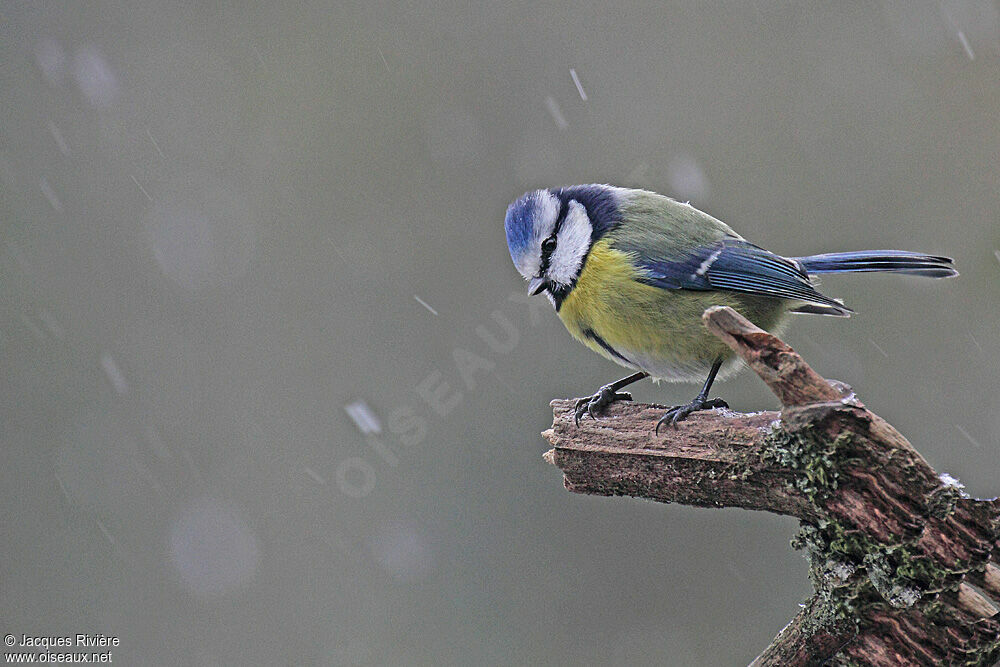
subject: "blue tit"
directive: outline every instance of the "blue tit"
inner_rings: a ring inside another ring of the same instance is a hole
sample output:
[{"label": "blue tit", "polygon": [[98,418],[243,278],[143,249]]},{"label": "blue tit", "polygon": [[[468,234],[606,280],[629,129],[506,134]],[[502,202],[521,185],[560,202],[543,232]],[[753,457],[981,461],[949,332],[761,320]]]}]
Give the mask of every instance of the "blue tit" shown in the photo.
[{"label": "blue tit", "polygon": [[723,400],[707,398],[714,379],[727,377],[739,367],[730,349],[703,326],[701,316],[712,305],[730,306],[763,329],[779,333],[792,312],[848,317],[853,311],[841,302],[816,291],[813,275],[852,272],[889,272],[935,278],[957,275],[950,258],[896,250],[855,251],[788,258],[773,254],[747,241],[721,221],[690,206],[654,192],[596,184],[537,190],[527,193],[509,206],[505,219],[506,239],[515,268],[529,283],[529,294],[545,293],[571,335],[600,355],[637,372],[602,387],[594,395],[577,401],[576,418],[597,416],[611,401],[632,399],[622,388],[649,376],[655,381],[706,381],[692,402],[671,408],[656,425],[674,424],[696,411],[728,406]]}]

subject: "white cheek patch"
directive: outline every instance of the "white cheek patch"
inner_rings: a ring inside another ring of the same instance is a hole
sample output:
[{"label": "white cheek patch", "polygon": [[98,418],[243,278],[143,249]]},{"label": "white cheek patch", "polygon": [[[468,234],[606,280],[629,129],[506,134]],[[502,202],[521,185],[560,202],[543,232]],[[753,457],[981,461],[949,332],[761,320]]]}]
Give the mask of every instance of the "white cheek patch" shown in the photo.
[{"label": "white cheek patch", "polygon": [[584,258],[589,250],[593,228],[584,206],[575,200],[570,200],[565,220],[557,236],[557,245],[550,259],[547,275],[551,281],[565,285],[572,284],[578,275]]},{"label": "white cheek patch", "polygon": [[555,227],[560,208],[558,199],[551,193],[545,190],[538,190],[536,194],[532,219],[533,223],[531,239],[527,246],[527,250],[519,256],[515,263],[518,270],[525,278],[531,278],[537,276],[541,269],[541,243],[551,235]]}]

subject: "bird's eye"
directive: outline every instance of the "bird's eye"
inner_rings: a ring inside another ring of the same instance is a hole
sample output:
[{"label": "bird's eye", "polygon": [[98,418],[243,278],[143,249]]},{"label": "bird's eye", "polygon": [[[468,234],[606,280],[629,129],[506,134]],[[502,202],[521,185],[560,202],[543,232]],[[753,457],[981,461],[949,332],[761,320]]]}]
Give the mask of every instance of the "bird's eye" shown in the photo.
[{"label": "bird's eye", "polygon": [[556,246],[556,241],[555,237],[549,237],[542,243],[541,248],[544,253],[549,253],[553,252]]}]

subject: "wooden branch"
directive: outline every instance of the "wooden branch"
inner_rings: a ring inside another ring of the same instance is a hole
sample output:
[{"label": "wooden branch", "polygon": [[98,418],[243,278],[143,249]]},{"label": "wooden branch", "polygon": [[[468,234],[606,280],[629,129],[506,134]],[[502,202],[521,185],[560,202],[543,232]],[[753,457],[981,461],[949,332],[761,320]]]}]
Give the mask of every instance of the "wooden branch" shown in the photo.
[{"label": "wooden branch", "polygon": [[705,325],[740,355],[782,401],[783,411],[740,414],[725,410],[697,413],[659,437],[654,430],[664,406],[616,403],[601,420],[583,419],[577,427],[573,414],[574,401],[553,400],[554,426],[543,434],[554,447],[544,457],[563,471],[565,488],[577,493],[632,496],[704,507],[738,507],[795,516],[802,522],[795,544],[806,552],[816,593],[753,665],[869,664],[874,665],[950,664],[991,665],[1000,657],[1000,570],[994,561],[1000,560],[1000,501],[970,499],[954,479],[938,475],[899,432],[860,403],[848,387],[821,378],[784,342],[760,329],[729,308],[714,307],[704,314]]},{"label": "wooden branch", "polygon": [[854,626],[847,620],[841,619],[816,628],[813,620],[824,613],[822,602],[817,596],[813,596],[806,603],[793,620],[783,629],[766,649],[751,663],[749,667],[762,667],[768,665],[799,665],[822,664],[821,656],[833,656],[848,642],[856,636]]},{"label": "wooden branch", "polygon": [[821,401],[833,401],[841,398],[841,394],[803,361],[792,348],[776,337],[757,327],[730,308],[715,307],[706,311],[703,319],[708,329],[741,355],[744,360],[769,386],[784,406],[795,406]]},{"label": "wooden branch", "polygon": [[774,512],[812,520],[820,518],[804,493],[794,488],[792,472],[759,456],[772,425],[780,416],[775,412],[763,412],[752,415],[695,413],[667,440],[650,436],[666,407],[620,403],[612,404],[603,420],[584,419],[576,426],[573,400],[557,400],[552,402],[555,418],[552,428],[543,434],[554,447],[546,455],[546,460],[563,470],[566,489],[574,492],[601,495],[625,495],[706,507],[737,507]]}]

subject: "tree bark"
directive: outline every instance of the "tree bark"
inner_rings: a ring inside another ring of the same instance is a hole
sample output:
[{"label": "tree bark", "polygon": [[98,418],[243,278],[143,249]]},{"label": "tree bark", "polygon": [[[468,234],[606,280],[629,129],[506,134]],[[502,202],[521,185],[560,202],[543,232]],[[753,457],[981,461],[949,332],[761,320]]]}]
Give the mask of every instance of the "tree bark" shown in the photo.
[{"label": "tree bark", "polygon": [[732,347],[782,401],[783,411],[742,414],[720,409],[695,414],[658,437],[653,430],[664,406],[615,403],[600,420],[584,419],[576,426],[573,401],[553,400],[554,423],[543,435],[553,444],[545,459],[563,470],[565,488],[576,493],[631,496],[704,507],[738,507],[794,516],[802,523],[793,544],[806,552],[815,593],[752,665],[993,665],[1000,656],[1000,567],[1000,501],[970,499],[955,479],[937,473],[899,432],[864,406],[847,386],[821,378],[787,345],[728,308],[716,307],[705,312],[705,326]]}]

